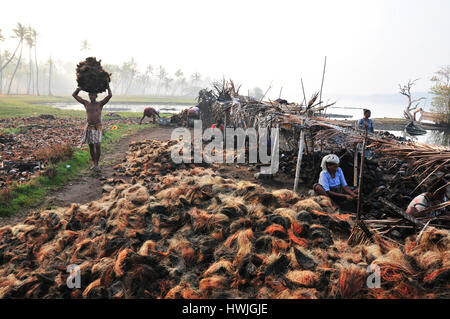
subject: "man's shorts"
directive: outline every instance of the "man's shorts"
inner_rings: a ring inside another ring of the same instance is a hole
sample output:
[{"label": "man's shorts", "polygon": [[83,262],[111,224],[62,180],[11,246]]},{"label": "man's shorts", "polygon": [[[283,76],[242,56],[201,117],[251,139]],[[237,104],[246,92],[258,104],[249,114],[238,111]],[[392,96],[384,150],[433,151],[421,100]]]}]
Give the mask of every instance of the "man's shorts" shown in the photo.
[{"label": "man's shorts", "polygon": [[81,143],[84,144],[96,144],[101,143],[102,137],[102,124],[97,124],[91,125],[93,124],[88,124],[85,129],[84,132],[84,136]]}]

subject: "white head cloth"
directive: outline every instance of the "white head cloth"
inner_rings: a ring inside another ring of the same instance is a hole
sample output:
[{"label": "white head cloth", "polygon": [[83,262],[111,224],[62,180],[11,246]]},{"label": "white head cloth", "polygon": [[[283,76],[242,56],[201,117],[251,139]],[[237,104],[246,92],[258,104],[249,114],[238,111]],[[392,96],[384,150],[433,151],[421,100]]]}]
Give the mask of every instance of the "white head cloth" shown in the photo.
[{"label": "white head cloth", "polygon": [[326,164],[328,163],[332,163],[337,164],[339,165],[340,161],[338,156],[334,154],[331,154],[324,156],[321,163],[321,167],[323,171],[328,172]]}]

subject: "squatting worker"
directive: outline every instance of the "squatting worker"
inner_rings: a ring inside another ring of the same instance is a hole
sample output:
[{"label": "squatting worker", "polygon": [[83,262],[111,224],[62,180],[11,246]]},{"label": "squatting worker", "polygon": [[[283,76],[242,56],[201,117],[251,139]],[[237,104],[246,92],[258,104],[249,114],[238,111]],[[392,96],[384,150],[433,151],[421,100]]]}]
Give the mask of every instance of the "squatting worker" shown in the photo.
[{"label": "squatting worker", "polygon": [[107,92],[108,90],[108,95],[100,102],[96,101],[97,95],[96,93],[88,93],[90,101],[87,101],[78,96],[81,89],[78,87],[72,95],[79,103],[83,104],[86,110],[87,120],[87,124],[84,132],[84,136],[82,142],[83,144],[86,143],[89,145],[90,153],[94,165],[90,168],[97,171],[101,170],[98,166],[101,152],[102,129],[101,116],[102,110],[104,105],[111,99],[112,95],[111,90],[108,83]]},{"label": "squatting worker", "polygon": [[216,124],[214,124],[210,127],[213,128],[219,128],[222,132],[223,134],[224,130],[224,127],[222,123],[222,120],[219,119]]},{"label": "squatting worker", "polygon": [[406,210],[406,213],[411,215],[415,217],[435,217],[443,214],[445,215],[449,215],[449,211],[445,208],[441,210],[427,213],[423,211],[427,210],[426,209],[444,202],[449,200],[446,197],[446,183],[442,180],[438,180],[431,183],[428,191],[417,196],[411,201]]},{"label": "squatting worker", "polygon": [[363,118],[359,120],[358,125],[359,128],[365,130],[365,126],[367,125],[369,134],[374,132],[373,121],[370,119],[371,115],[371,111],[367,109],[364,109],[363,112],[364,112],[364,116]]},{"label": "squatting worker", "polygon": [[193,106],[195,107],[190,108],[187,113],[188,121],[188,126],[193,126],[193,121],[195,120],[199,120],[200,118],[200,111],[198,107],[197,106]]},{"label": "squatting worker", "polygon": [[339,208],[339,206],[336,202],[342,203],[346,201],[352,201],[357,198],[357,194],[358,190],[352,191],[347,184],[342,170],[339,166],[340,161],[338,156],[334,154],[330,154],[323,157],[321,164],[322,171],[320,175],[318,183],[314,185],[314,190],[317,194],[329,197],[333,204],[333,209]]},{"label": "squatting worker", "polygon": [[157,122],[156,121],[156,117],[160,118],[160,111],[155,109],[151,107],[148,107],[144,109],[144,112],[142,117],[140,121],[140,124],[142,124],[143,119],[146,117],[152,118],[153,123]]}]

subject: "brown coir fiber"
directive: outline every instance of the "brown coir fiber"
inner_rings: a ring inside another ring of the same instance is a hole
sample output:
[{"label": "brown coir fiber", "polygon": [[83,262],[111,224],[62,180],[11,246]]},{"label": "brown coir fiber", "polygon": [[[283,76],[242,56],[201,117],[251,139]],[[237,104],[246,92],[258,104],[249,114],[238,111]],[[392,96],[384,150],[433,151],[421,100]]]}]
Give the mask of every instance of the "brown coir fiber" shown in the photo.
[{"label": "brown coir fiber", "polygon": [[[365,246],[349,247],[346,243],[351,227],[348,218],[341,219],[322,198],[316,196],[302,201],[288,192],[271,192],[262,187],[221,177],[211,168],[193,168],[185,164],[176,165],[164,159],[173,144],[150,141],[132,144],[125,163],[116,168],[132,176],[134,184],[117,184],[99,200],[85,204],[33,213],[23,224],[0,228],[0,298],[301,298],[437,298],[448,297],[449,258],[448,251],[450,232],[428,228],[417,246],[407,251],[401,246],[397,247],[381,242]],[[79,264],[81,275],[81,289],[69,289],[65,283],[68,277],[67,268],[70,264]],[[381,274],[381,289],[369,289],[366,284],[368,264],[379,265]],[[408,241],[415,241],[417,236],[412,236]],[[294,202],[287,206],[285,199]]]}]

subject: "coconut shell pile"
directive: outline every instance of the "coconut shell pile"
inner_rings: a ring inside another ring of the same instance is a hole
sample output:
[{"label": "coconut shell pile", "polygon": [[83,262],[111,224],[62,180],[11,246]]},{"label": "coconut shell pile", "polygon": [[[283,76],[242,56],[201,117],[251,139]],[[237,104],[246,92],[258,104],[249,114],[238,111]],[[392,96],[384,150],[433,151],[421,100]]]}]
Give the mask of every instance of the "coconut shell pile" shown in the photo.
[{"label": "coconut shell pile", "polygon": [[[52,149],[57,153],[59,146],[66,145],[74,147],[80,145],[86,123],[86,121],[81,119],[65,118],[56,118],[51,115],[42,115],[37,117],[17,118],[10,118],[0,119],[0,190],[9,186],[11,183],[16,182],[20,184],[25,183],[36,176],[38,172],[46,167],[49,161],[47,153],[42,151],[48,148]],[[104,130],[108,130],[112,125],[120,123],[127,124],[134,124],[139,121],[136,119],[131,119],[122,118],[118,119],[107,119],[103,121]],[[5,129],[12,131],[11,133],[1,133]]]},{"label": "coconut shell pile", "polygon": [[106,72],[101,65],[101,60],[96,61],[98,60],[94,57],[89,57],[85,59],[87,60],[81,62],[77,65],[76,72],[78,87],[83,90],[90,93],[101,93],[105,91],[108,87],[110,80],[111,73]]},{"label": "coconut shell pile", "polygon": [[57,149],[55,146],[67,145],[67,148],[79,144],[83,131],[83,123],[79,120],[57,119],[49,117],[29,117],[31,118],[9,119],[0,120],[0,132],[4,129],[17,129],[17,133],[0,134],[0,189],[7,187],[13,182],[24,183],[36,176],[37,172],[47,166],[47,159],[42,157],[42,150],[49,148]]},{"label": "coconut shell pile", "polygon": [[[370,246],[349,247],[346,242],[351,230],[352,216],[337,214],[331,209],[329,200],[324,197],[301,198],[290,190],[269,191],[257,184],[221,177],[210,167],[190,167],[184,164],[172,165],[168,156],[175,142],[150,141],[131,144],[126,161],[116,169],[132,176],[132,185],[116,178],[102,198],[84,205],[36,212],[21,224],[0,228],[0,298],[317,298],[449,298],[450,254],[450,232],[429,228],[416,246],[414,236],[408,238],[404,246],[389,243],[380,239]],[[381,289],[369,289],[366,284],[367,267],[371,264],[380,266]],[[68,276],[67,267],[74,264],[80,265],[81,289],[69,289],[66,284]]]}]

